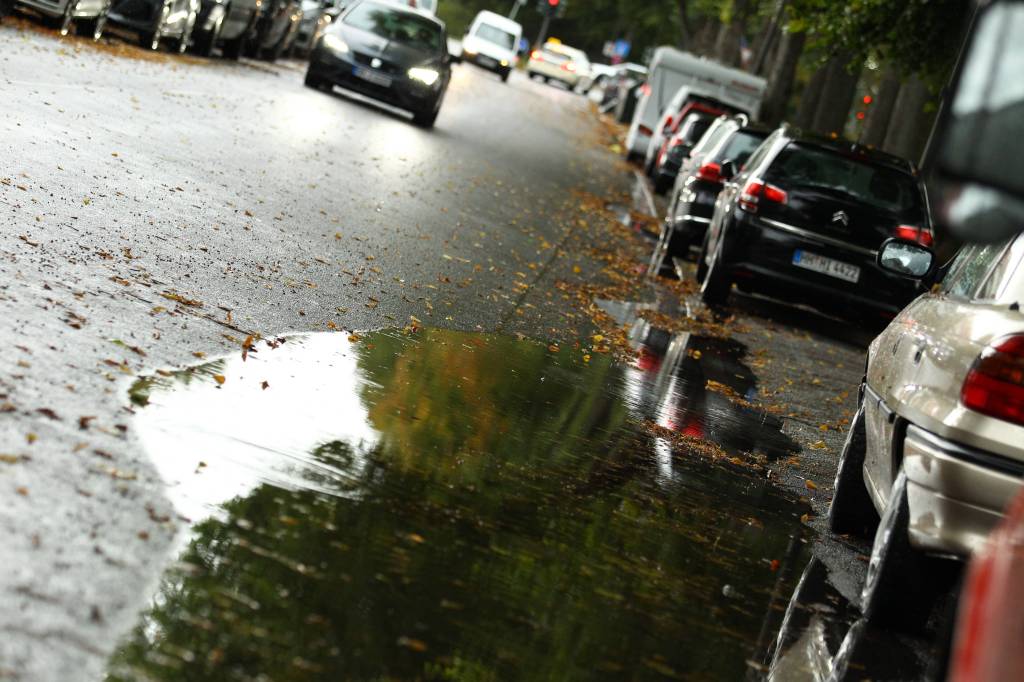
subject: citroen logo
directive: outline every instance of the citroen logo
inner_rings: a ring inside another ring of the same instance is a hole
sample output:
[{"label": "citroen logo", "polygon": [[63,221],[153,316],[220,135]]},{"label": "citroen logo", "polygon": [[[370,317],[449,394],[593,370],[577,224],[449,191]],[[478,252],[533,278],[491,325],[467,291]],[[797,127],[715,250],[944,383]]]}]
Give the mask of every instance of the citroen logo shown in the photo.
[{"label": "citroen logo", "polygon": [[371,61],[371,66],[374,68],[380,68],[382,65],[382,61],[378,58],[373,58]]},{"label": "citroen logo", "polygon": [[841,210],[834,212],[832,219],[832,223],[841,223],[845,227],[849,227],[849,217],[847,213]]}]

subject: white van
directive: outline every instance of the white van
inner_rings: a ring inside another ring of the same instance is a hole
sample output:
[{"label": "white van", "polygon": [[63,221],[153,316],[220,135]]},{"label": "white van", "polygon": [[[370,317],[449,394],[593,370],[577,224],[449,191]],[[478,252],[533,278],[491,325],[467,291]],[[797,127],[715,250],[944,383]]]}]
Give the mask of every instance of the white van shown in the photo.
[{"label": "white van", "polygon": [[517,62],[517,51],[522,35],[522,26],[514,21],[490,11],[481,11],[473,21],[462,42],[462,59],[497,73],[506,81],[511,70]]},{"label": "white van", "polygon": [[690,96],[703,97],[718,101],[747,114],[752,119],[757,118],[767,85],[765,80],[741,70],[723,66],[713,61],[668,47],[661,47],[656,50],[650,65],[647,81],[642,89],[626,140],[627,156],[630,160],[646,158],[652,135],[659,129],[665,109],[684,86]]}]

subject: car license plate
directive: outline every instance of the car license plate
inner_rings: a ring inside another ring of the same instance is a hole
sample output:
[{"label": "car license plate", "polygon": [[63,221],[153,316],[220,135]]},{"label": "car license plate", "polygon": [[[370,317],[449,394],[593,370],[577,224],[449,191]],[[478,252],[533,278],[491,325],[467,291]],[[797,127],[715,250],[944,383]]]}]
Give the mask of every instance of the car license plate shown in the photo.
[{"label": "car license plate", "polygon": [[491,58],[482,55],[478,57],[478,62],[483,66],[488,67],[492,67],[496,66],[497,62]]},{"label": "car license plate", "polygon": [[799,267],[817,272],[846,281],[854,283],[859,282],[860,271],[859,267],[798,249],[794,252],[792,263]]},{"label": "car license plate", "polygon": [[376,71],[359,66],[354,67],[354,75],[373,84],[386,88],[392,86],[393,80],[391,77]]}]

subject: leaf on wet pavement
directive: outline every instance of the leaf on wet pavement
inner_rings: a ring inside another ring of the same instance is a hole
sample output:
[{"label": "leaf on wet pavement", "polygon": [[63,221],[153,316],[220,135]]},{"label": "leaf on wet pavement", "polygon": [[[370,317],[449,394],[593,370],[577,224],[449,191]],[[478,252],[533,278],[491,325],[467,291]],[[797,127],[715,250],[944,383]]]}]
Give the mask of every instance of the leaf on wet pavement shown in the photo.
[{"label": "leaf on wet pavement", "polygon": [[159,294],[163,297],[169,300],[174,301],[183,305],[191,307],[202,307],[203,305],[202,301],[185,297],[173,291],[166,291]]},{"label": "leaf on wet pavement", "polygon": [[214,380],[218,385],[222,385],[226,382],[226,377],[220,374],[216,374],[212,376]]}]

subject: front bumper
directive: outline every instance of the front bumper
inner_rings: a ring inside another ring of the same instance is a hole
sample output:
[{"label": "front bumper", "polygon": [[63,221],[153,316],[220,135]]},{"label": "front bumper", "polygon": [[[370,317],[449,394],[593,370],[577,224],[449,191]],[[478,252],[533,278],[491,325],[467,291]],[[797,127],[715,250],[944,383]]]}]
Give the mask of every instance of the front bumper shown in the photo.
[{"label": "front bumper", "polygon": [[508,72],[512,68],[508,60],[498,59],[482,53],[463,51],[462,56],[463,61],[496,73],[501,73]]},{"label": "front bumper", "polygon": [[915,547],[931,552],[965,556],[979,548],[995,525],[1001,520],[1005,508],[1024,483],[1024,463],[961,445],[911,425],[907,430],[903,448],[903,464],[907,477],[907,492],[910,515],[909,530],[910,541]]},{"label": "front bumper", "polygon": [[310,59],[309,69],[318,77],[332,84],[392,105],[412,111],[422,111],[432,107],[443,87],[445,80],[443,73],[432,87],[414,80],[403,74],[385,74],[393,80],[390,86],[382,86],[357,77],[354,73],[357,66],[363,66],[356,63],[350,52],[343,55],[324,48],[321,43],[314,51]]}]

